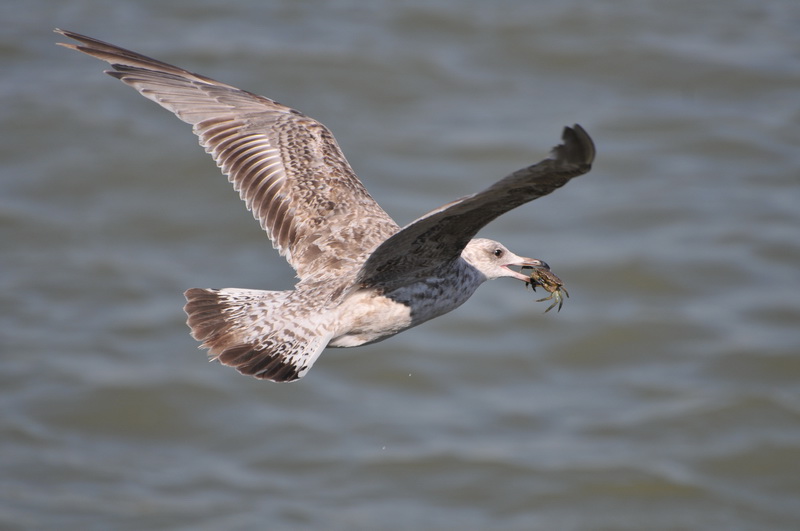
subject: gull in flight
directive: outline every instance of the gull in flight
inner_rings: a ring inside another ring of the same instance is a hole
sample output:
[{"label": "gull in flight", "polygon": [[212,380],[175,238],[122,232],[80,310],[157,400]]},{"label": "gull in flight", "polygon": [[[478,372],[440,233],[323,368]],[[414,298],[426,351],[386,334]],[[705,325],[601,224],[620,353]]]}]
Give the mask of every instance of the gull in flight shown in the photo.
[{"label": "gull in flight", "polygon": [[389,217],[361,184],[329,130],[314,119],[270,99],[87,36],[56,29],[57,33],[75,40],[77,44],[58,43],[109,63],[113,69],[105,71],[188,123],[273,243],[294,269],[299,280],[292,291],[269,291],[249,289],[188,289],[185,310],[192,336],[209,350],[209,356],[247,375],[285,383],[303,377],[326,347],[353,347],[377,342],[450,311],[464,303],[484,281],[508,276],[537,286],[532,276],[511,268],[525,268],[549,273],[549,266],[540,260],[518,256],[496,241],[475,237],[480,229],[503,213],[551,192],[590,170],[595,154],[594,142],[580,125],[563,128],[562,141],[543,161],[516,171],[482,191],[445,204],[401,228]]}]

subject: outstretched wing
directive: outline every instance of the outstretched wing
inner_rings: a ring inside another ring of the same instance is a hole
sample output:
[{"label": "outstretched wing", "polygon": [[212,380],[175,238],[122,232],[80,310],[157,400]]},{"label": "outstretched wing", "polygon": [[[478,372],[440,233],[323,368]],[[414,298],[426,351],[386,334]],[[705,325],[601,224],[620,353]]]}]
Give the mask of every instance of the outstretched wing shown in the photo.
[{"label": "outstretched wing", "polygon": [[358,274],[358,281],[363,286],[374,286],[407,275],[421,275],[428,269],[457,258],[463,249],[482,227],[502,214],[523,204],[553,192],[573,178],[589,171],[595,155],[595,147],[590,137],[582,127],[576,124],[571,128],[565,127],[562,136],[563,144],[553,148],[550,157],[536,164],[517,171],[479,193],[464,197],[434,210],[408,225],[381,244],[369,257]]},{"label": "outstretched wing", "polygon": [[81,44],[59,44],[110,63],[114,69],[106,72],[129,85],[191,125],[201,144],[213,157],[279,251],[295,269],[299,278],[321,281],[339,276],[358,267],[375,247],[400,229],[370,196],[349,165],[330,131],[320,123],[295,110],[269,99],[101,41],[68,31],[55,30]]}]

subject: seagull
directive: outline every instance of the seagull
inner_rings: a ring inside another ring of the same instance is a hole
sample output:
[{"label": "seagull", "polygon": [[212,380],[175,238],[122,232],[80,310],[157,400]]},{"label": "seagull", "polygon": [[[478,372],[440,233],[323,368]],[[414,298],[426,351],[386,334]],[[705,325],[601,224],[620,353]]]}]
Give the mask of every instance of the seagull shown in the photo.
[{"label": "seagull", "polygon": [[443,205],[401,228],[372,198],[351,168],[330,131],[322,123],[278,102],[91,37],[56,28],[57,33],[78,42],[58,44],[107,62],[113,69],[105,71],[190,124],[202,147],[210,154],[278,250],[295,270],[298,280],[293,290],[277,291],[232,288],[187,290],[185,310],[192,336],[209,350],[209,358],[237,369],[240,373],[278,382],[296,381],[305,375],[326,347],[353,347],[378,342],[457,308],[485,281],[506,276],[532,284],[532,277],[520,271],[527,268],[549,271],[549,266],[542,260],[518,256],[496,241],[475,237],[481,228],[507,211],[547,194],[590,170],[596,152],[592,140],[580,124],[563,128],[562,143],[553,148],[548,158],[510,174],[484,190]]}]

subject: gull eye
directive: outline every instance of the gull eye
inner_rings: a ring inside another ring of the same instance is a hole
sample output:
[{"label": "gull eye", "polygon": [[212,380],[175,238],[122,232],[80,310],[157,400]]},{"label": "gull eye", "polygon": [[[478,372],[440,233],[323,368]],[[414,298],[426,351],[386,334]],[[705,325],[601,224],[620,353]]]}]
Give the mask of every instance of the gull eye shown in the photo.
[{"label": "gull eye", "polygon": [[496,249],[495,249],[493,253],[495,257],[499,258],[503,256],[504,252],[503,249],[498,248]]}]

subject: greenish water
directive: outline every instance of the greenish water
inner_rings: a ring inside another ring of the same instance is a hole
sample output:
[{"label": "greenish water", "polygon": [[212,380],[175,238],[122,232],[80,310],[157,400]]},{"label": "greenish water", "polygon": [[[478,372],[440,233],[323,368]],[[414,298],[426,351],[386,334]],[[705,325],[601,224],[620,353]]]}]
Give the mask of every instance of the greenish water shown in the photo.
[{"label": "greenish water", "polygon": [[[455,2],[215,2],[179,0],[61,3],[11,0],[0,5],[0,123],[4,134],[0,154],[0,525],[1,529],[201,529],[794,530],[800,528],[800,184],[800,6],[794,0],[678,2]],[[371,193],[401,225],[445,202],[474,191],[546,154],[565,124],[581,123],[595,139],[599,154],[593,171],[553,194],[502,217],[482,232],[521,254],[547,260],[572,295],[559,314],[549,313],[518,281],[492,281],[454,313],[370,347],[326,351],[305,379],[289,386],[258,382],[206,361],[184,324],[182,291],[190,287],[290,288],[293,275],[183,123],[101,72],[103,64],[54,45],[53,26],[86,33],[279,100],[328,124]]]}]

